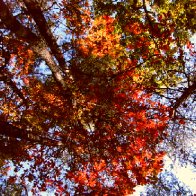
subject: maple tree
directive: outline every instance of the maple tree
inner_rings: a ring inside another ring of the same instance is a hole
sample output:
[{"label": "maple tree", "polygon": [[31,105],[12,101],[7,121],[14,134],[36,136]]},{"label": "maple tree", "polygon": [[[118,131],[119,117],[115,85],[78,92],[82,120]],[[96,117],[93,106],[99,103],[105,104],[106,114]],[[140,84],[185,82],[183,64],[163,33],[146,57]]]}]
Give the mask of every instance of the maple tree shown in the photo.
[{"label": "maple tree", "polygon": [[[182,1],[178,4],[159,2],[154,3],[142,1],[91,1],[84,0],[64,1],[48,1],[24,0],[6,1],[0,0],[0,41],[1,45],[0,74],[1,87],[0,114],[0,137],[1,141],[0,160],[3,176],[9,172],[10,161],[14,164],[16,173],[20,169],[20,176],[9,176],[9,183],[32,184],[32,192],[36,194],[41,191],[49,190],[59,194],[125,195],[132,193],[137,185],[155,183],[163,165],[164,152],[157,147],[169,133],[169,121],[173,120],[179,124],[184,125],[187,119],[178,114],[178,109],[189,97],[193,95],[196,88],[191,60],[194,53],[194,45],[189,41],[189,37],[194,30],[194,24],[191,18],[191,7],[187,7],[187,3]],[[182,88],[181,94],[173,91],[171,87]],[[188,86],[183,88],[179,85],[186,79]],[[190,55],[189,62],[185,58],[187,49]],[[29,164],[29,168],[25,169],[24,162]],[[164,102],[161,97],[168,100]],[[171,9],[176,11],[171,13]]]}]

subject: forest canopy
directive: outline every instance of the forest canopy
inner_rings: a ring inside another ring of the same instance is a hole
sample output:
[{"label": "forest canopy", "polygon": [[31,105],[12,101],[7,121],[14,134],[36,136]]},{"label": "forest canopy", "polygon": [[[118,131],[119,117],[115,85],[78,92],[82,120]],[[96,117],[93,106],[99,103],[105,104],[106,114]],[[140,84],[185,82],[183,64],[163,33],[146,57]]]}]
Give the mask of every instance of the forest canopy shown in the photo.
[{"label": "forest canopy", "polygon": [[[180,160],[182,164],[194,164],[193,148],[188,145],[194,138],[194,129],[196,120],[195,111],[195,92],[196,88],[195,67],[195,44],[191,38],[195,35],[195,20],[193,1],[189,0],[168,1],[164,0],[149,1],[143,0],[114,1],[110,0],[4,0],[0,0],[0,130],[0,168],[1,183],[6,193],[14,191],[24,195],[30,190],[36,196],[42,191],[52,192],[56,195],[127,195],[133,193],[136,185],[147,185],[162,184],[158,177],[164,166],[164,155]],[[10,172],[10,167],[14,168],[14,172]]]}]

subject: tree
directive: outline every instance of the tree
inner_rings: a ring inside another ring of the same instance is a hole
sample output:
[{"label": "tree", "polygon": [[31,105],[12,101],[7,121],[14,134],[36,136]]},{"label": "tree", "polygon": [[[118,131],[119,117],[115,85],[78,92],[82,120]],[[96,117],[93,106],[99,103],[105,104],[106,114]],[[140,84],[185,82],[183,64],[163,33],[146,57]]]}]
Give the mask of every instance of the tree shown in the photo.
[{"label": "tree", "polygon": [[184,185],[181,181],[179,181],[173,173],[166,170],[164,173],[161,173],[159,179],[156,184],[147,186],[146,189],[146,195],[150,195],[154,196],[158,195],[162,196],[167,195],[184,195],[191,196],[192,194],[192,193],[189,189],[189,188]]},{"label": "tree", "polygon": [[[135,186],[156,182],[158,174],[163,166],[163,158],[165,154],[158,146],[165,138],[169,138],[168,122],[172,121],[176,124],[185,124],[187,119],[178,114],[179,109],[194,93],[196,86],[191,60],[194,53],[194,47],[189,38],[194,29],[194,22],[191,17],[192,9],[186,2],[182,1],[176,4],[170,2],[120,1],[89,1],[85,0],[63,1],[47,1],[25,0],[6,1],[0,0],[0,26],[1,38],[0,85],[1,91],[0,112],[1,165],[6,168],[7,160],[12,161],[15,166],[15,172],[20,171],[20,177],[14,177],[16,183],[20,180],[21,184],[32,183],[32,190],[35,194],[42,190],[55,191],[57,195],[69,193],[80,194],[102,194],[125,195],[133,192]],[[28,169],[24,168],[23,161],[32,166]],[[190,64],[186,58],[190,57]],[[181,84],[188,84],[184,88]],[[184,15],[181,10],[186,10]]]}]

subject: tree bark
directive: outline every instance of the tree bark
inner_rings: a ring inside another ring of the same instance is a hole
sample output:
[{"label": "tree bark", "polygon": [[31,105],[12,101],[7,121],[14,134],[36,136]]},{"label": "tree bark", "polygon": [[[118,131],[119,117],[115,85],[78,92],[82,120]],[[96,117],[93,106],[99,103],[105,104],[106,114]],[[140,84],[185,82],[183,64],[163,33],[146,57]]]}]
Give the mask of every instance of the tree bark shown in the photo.
[{"label": "tree bark", "polygon": [[57,44],[56,40],[53,35],[50,28],[47,23],[40,6],[37,1],[33,0],[23,0],[24,3],[27,8],[28,12],[33,18],[36,23],[37,26],[41,35],[46,42],[48,46],[48,48],[49,46],[53,55],[54,55],[58,62],[60,67],[64,70],[66,66],[66,63],[62,53]]},{"label": "tree bark", "polygon": [[16,35],[18,39],[22,40],[29,44],[30,48],[39,56],[44,60],[49,67],[52,72],[53,76],[59,85],[65,89],[67,88],[63,77],[65,77],[65,76],[61,70],[56,64],[52,55],[47,46],[47,45],[43,39],[35,34],[28,28],[22,25],[10,12],[7,6],[3,1],[4,0],[0,0],[0,18],[4,24],[10,31]]}]

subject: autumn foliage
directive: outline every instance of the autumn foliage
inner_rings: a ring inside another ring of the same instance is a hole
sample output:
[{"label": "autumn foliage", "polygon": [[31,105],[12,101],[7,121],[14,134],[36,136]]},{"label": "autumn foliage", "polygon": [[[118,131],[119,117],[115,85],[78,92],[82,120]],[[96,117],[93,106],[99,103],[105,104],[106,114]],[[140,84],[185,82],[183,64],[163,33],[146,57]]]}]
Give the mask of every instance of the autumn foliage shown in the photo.
[{"label": "autumn foliage", "polygon": [[[179,81],[180,76],[172,73],[168,80],[168,75],[163,73],[173,68],[181,61],[180,57],[176,58],[174,54],[180,50],[180,44],[176,44],[176,38],[173,33],[176,26],[175,20],[169,20],[167,15],[158,10],[152,10],[159,16],[155,18],[147,12],[145,3],[140,2],[130,8],[136,10],[132,17],[128,10],[130,5],[113,6],[107,11],[107,6],[99,13],[101,4],[96,1],[92,2],[84,1],[50,1],[45,6],[34,1],[25,0],[21,3],[8,1],[5,3],[0,0],[0,8],[8,9],[0,17],[5,24],[3,28],[10,30],[1,43],[2,47],[2,60],[0,64],[1,89],[2,89],[0,104],[1,119],[0,124],[5,128],[0,130],[2,145],[9,144],[4,150],[7,154],[0,153],[3,168],[8,168],[9,161],[14,162],[16,175],[9,177],[10,183],[31,184],[33,194],[37,194],[41,191],[51,191],[58,195],[74,194],[107,195],[125,195],[133,193],[135,186],[156,183],[157,176],[162,169],[165,152],[161,151],[158,146],[167,135],[167,129],[173,108],[159,99],[157,93],[165,93],[159,87],[174,85]],[[4,21],[4,16],[15,12],[13,6],[26,10],[25,15],[21,10],[21,17],[16,19],[21,25],[20,29],[15,29],[9,25],[16,23],[15,16],[8,18],[8,22]],[[64,44],[56,45],[55,25],[60,30],[65,40]],[[22,160],[30,165],[30,169],[23,169]],[[11,150],[16,144],[18,152],[13,154]],[[9,54],[8,62],[3,52]],[[180,118],[180,124],[185,124],[184,120]],[[35,12],[40,20],[35,20]],[[16,176],[19,169],[21,176]]]}]

